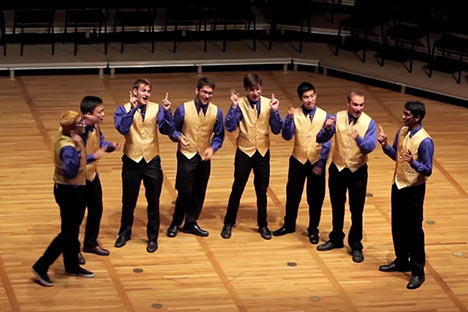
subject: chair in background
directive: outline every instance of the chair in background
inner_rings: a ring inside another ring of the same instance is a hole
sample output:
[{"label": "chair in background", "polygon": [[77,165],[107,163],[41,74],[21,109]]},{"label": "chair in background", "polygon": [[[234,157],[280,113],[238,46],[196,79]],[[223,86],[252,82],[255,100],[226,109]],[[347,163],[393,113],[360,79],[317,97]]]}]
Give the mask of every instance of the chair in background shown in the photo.
[{"label": "chair in background", "polygon": [[299,46],[298,51],[302,53],[303,42],[305,33],[310,33],[310,13],[307,6],[308,0],[288,0],[287,2],[280,0],[271,0],[271,18],[269,40],[269,49],[271,51],[273,38],[277,34],[278,30],[283,31],[290,30],[299,32]]},{"label": "chair in background", "polygon": [[246,37],[247,34],[251,34],[253,38],[253,43],[252,50],[256,51],[256,17],[251,7],[251,0],[238,0],[236,1],[219,1],[214,4],[213,13],[213,32],[216,32],[217,25],[223,25],[223,52],[226,51],[226,41],[228,34],[228,25],[231,27],[244,26],[243,34],[242,38]]},{"label": "chair in background", "polygon": [[[124,49],[124,42],[129,41],[133,42],[137,39],[136,41],[149,39],[151,42],[151,52],[154,53],[155,49],[155,34],[154,30],[155,26],[155,20],[158,12],[153,8],[117,8],[115,12],[114,25],[114,35],[120,37],[121,46],[120,53],[123,53]],[[120,32],[116,31],[120,26]],[[127,40],[129,36],[131,40]]]},{"label": "chair in background", "polygon": [[[64,35],[67,35],[67,31],[70,27],[74,29],[73,37],[74,45],[74,55],[77,55],[77,51],[78,43],[85,43],[103,40],[104,44],[104,54],[107,54],[107,42],[105,34],[107,33],[107,9],[104,11],[98,8],[85,8],[77,9],[68,8],[66,11],[64,30]],[[79,28],[89,28],[84,31],[79,32]],[[104,29],[104,36],[102,36],[102,29]]]},{"label": "chair in background", "polygon": [[[12,32],[14,37],[18,37],[20,41],[20,55],[23,56],[24,44],[34,41],[34,38],[40,35],[41,37],[40,43],[47,42],[51,42],[51,54],[54,55],[55,51],[54,23],[55,13],[55,9],[18,9],[14,11],[13,31]],[[46,32],[46,34],[30,33],[24,31],[30,28],[43,28]],[[21,30],[21,34],[17,34],[17,29]],[[44,36],[46,39],[44,42]]]},{"label": "chair in background", "polygon": [[[389,4],[392,6],[385,11],[390,12],[389,28],[382,27],[382,42],[380,54],[380,66],[383,66],[386,58],[398,59],[404,61],[409,60],[408,72],[411,73],[413,68],[413,63],[416,53],[416,47],[428,52],[424,54],[430,56],[430,29],[429,27],[431,19],[431,8],[427,5],[425,0],[413,0],[411,1],[399,0]],[[423,39],[427,39],[424,44]]]},{"label": "chair in background", "polygon": [[467,21],[468,15],[462,5],[458,1],[454,1],[450,3],[445,22],[440,24],[444,27],[440,35],[440,38],[434,41],[432,48],[431,56],[429,64],[429,69],[428,76],[431,77],[434,69],[445,71],[458,71],[458,74],[455,79],[459,85],[461,81],[461,73],[465,65],[464,59],[468,57],[468,26]]},{"label": "chair in background", "polygon": [[180,31],[184,36],[186,31],[194,31],[203,36],[204,40],[204,51],[207,52],[207,41],[206,37],[207,25],[207,20],[206,13],[202,5],[203,1],[189,0],[182,0],[178,1],[169,1],[166,6],[166,12],[164,26],[164,32],[167,34],[169,28],[173,28],[174,39],[173,44],[173,51],[175,54],[177,47],[177,40]]},{"label": "chair in background", "polygon": [[361,59],[362,63],[366,61],[366,54],[369,42],[369,37],[378,37],[376,30],[376,28],[382,29],[381,28],[385,19],[385,13],[386,1],[366,0],[355,0],[355,2],[351,15],[341,20],[339,24],[338,33],[335,51],[335,55],[338,55],[343,39],[343,30],[348,30],[350,33],[350,38],[354,43],[354,48],[358,47],[363,50]]},{"label": "chair in background", "polygon": [[4,14],[3,9],[0,9],[0,44],[3,45],[4,56],[6,56],[6,31]]}]

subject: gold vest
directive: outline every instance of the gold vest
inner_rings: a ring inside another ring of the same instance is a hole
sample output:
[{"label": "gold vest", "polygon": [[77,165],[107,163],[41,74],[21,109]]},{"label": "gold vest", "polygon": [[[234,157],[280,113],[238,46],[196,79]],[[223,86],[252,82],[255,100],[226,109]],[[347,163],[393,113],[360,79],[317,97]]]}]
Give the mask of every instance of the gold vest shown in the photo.
[{"label": "gold vest", "polygon": [[[95,125],[93,132],[89,131],[87,140],[86,145],[86,155],[93,154],[100,148],[100,134],[101,136],[99,125]],[[85,175],[86,179],[87,180],[92,182],[95,178],[97,173],[97,167],[99,160],[94,160],[96,161],[91,162],[86,165]]]},{"label": "gold vest", "polygon": [[72,185],[85,185],[86,183],[85,179],[86,157],[86,151],[84,150],[81,151],[80,166],[77,175],[73,178],[66,177],[63,165],[60,155],[61,149],[67,146],[76,147],[71,137],[63,134],[60,132],[57,136],[55,143],[54,150],[54,163],[55,167],[54,174],[54,182],[59,184]]},{"label": "gold vest", "polygon": [[259,115],[257,118],[257,109],[255,104],[252,109],[247,97],[242,97],[239,101],[238,105],[242,113],[242,119],[239,126],[239,134],[237,138],[237,147],[251,158],[257,150],[263,157],[269,149],[270,142],[269,139],[271,107],[270,106],[270,99],[262,96],[260,101],[261,110]]},{"label": "gold vest", "polygon": [[312,121],[309,116],[304,115],[302,107],[297,107],[294,113],[295,141],[292,154],[297,160],[303,164],[309,160],[312,165],[320,159],[320,153],[322,149],[322,144],[316,142],[316,136],[323,126],[326,119],[326,112],[318,107],[317,107]]},{"label": "gold vest", "polygon": [[368,158],[367,154],[363,154],[360,150],[355,139],[352,136],[352,131],[353,129],[357,131],[360,137],[364,138],[372,119],[366,113],[362,112],[356,123],[351,125],[349,122],[348,111],[341,111],[336,114],[336,131],[334,141],[333,163],[335,164],[339,171],[341,171],[345,168],[349,168],[353,173],[355,171],[367,163]]},{"label": "gold vest", "polygon": [[[129,133],[125,137],[124,154],[134,161],[138,163],[144,158],[146,162],[150,162],[154,158],[159,155],[159,147],[157,131],[158,130],[156,117],[159,110],[159,105],[149,101],[146,108],[145,118],[143,122],[139,108],[135,113]],[[124,106],[128,114],[132,107],[130,103],[126,103]]]},{"label": "gold vest", "polygon": [[428,133],[422,128],[412,137],[410,137],[410,132],[407,127],[402,127],[398,139],[398,143],[396,155],[394,178],[393,181],[399,189],[412,186],[423,184],[428,178],[414,170],[409,163],[405,161],[404,156],[408,150],[410,150],[415,160],[419,160],[418,150],[420,145],[423,140],[430,137]]},{"label": "gold vest", "polygon": [[214,126],[216,122],[218,108],[215,104],[209,103],[205,115],[201,107],[198,113],[194,102],[193,100],[183,104],[184,106],[184,121],[182,131],[188,140],[189,144],[188,145],[184,145],[179,142],[178,147],[181,153],[189,159],[193,158],[198,153],[201,157],[206,149],[210,147]]}]

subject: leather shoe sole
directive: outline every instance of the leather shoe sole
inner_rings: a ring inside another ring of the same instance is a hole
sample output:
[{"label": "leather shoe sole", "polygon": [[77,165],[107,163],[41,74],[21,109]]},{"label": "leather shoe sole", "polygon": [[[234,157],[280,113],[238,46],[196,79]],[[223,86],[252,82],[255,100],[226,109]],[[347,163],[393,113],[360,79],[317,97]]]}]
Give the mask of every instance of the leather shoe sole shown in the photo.
[{"label": "leather shoe sole", "polygon": [[407,284],[407,288],[410,289],[416,289],[420,287],[424,282],[425,280],[425,276],[423,275],[421,276],[413,275],[409,283]]},{"label": "leather shoe sole", "polygon": [[83,252],[89,253],[93,253],[97,255],[104,256],[108,256],[110,253],[110,251],[101,247],[98,245],[99,246],[89,247],[83,247]]},{"label": "leather shoe sole", "polygon": [[147,248],[147,252],[151,253],[155,252],[158,248],[158,246],[157,242],[153,241],[149,241],[151,242],[148,242]]}]

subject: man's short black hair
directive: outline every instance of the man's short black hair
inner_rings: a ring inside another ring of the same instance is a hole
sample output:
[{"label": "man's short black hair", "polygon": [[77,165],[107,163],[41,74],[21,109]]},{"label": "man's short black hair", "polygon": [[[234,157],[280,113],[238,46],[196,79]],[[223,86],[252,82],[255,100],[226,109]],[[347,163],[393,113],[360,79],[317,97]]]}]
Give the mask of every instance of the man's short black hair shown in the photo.
[{"label": "man's short black hair", "polygon": [[82,100],[80,106],[80,110],[82,114],[86,114],[88,113],[93,114],[94,111],[96,107],[103,104],[103,102],[101,98],[94,96],[85,96]]},{"label": "man's short black hair", "polygon": [[406,110],[410,111],[414,118],[415,117],[419,117],[419,122],[423,122],[422,121],[426,113],[425,106],[422,102],[418,101],[408,101],[404,106]]},{"label": "man's short black hair", "polygon": [[300,99],[301,97],[302,99],[302,95],[306,92],[313,90],[315,94],[315,88],[312,83],[308,82],[301,82],[297,88],[297,93]]}]

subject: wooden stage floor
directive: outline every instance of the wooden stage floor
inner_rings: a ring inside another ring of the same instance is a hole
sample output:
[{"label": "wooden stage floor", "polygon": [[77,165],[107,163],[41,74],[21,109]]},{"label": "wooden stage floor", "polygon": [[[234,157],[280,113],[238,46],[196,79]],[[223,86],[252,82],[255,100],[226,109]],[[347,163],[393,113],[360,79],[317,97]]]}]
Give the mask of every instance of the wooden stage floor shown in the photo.
[{"label": "wooden stage floor", "polygon": [[[319,253],[306,237],[308,217],[305,197],[301,203],[296,233],[266,241],[257,234],[255,196],[250,179],[241,202],[237,225],[230,240],[224,240],[219,236],[233,178],[234,136],[228,133],[223,146],[214,156],[206,201],[198,223],[211,234],[207,239],[181,233],[175,238],[166,237],[165,232],[170,223],[175,197],[176,145],[164,136],[160,136],[164,184],[161,196],[161,226],[158,252],[151,254],[146,253],[146,203],[142,192],[136,209],[132,240],[119,250],[113,246],[120,222],[121,196],[121,152],[109,154],[99,163],[105,205],[99,241],[112,252],[108,258],[85,253],[86,268],[96,273],[96,278],[88,279],[65,276],[61,257],[48,271],[56,286],[49,288],[41,287],[32,280],[31,266],[59,230],[59,211],[52,194],[52,148],[59,114],[66,109],[77,109],[81,98],[87,94],[103,97],[107,114],[103,128],[107,140],[124,142],[113,126],[113,112],[127,100],[129,91],[138,74],[119,74],[114,77],[93,75],[18,76],[15,80],[0,79],[0,266],[0,311],[370,311],[468,311],[468,216],[467,212],[468,172],[468,109],[422,98],[428,112],[423,124],[435,141],[434,171],[428,182],[424,224],[427,256],[426,281],[420,289],[413,291],[405,289],[409,274],[379,272],[378,267],[394,258],[390,224],[390,190],[394,163],[378,148],[370,155],[368,193],[364,215],[364,263],[354,264],[346,248]],[[319,106],[330,112],[346,109],[346,91],[359,86],[367,93],[366,112],[382,125],[391,139],[401,124],[402,105],[415,97],[359,83],[305,71],[259,71],[264,80],[264,95],[279,97],[281,114],[285,115],[289,105],[299,105],[295,90],[300,81],[312,81],[317,89]],[[289,156],[293,145],[272,134],[270,186],[268,192],[268,219],[272,231],[282,225]],[[159,102],[167,91],[174,107],[194,97],[193,91],[201,75],[194,73],[153,73],[144,75],[153,82],[152,100]],[[242,89],[243,71],[204,73],[216,81],[215,102],[227,113],[230,88]],[[321,242],[327,240],[331,225],[331,209],[327,190],[320,227]],[[345,231],[349,229],[349,211],[345,218]]]}]

